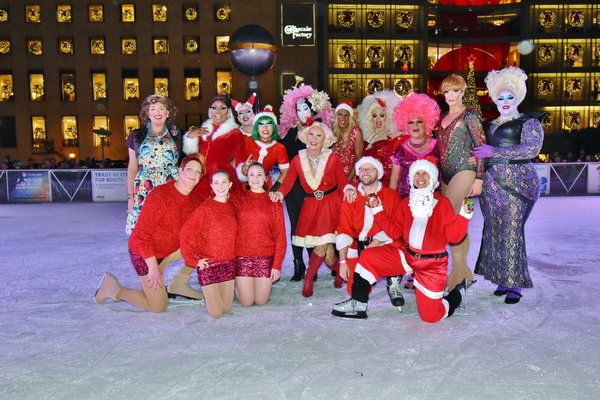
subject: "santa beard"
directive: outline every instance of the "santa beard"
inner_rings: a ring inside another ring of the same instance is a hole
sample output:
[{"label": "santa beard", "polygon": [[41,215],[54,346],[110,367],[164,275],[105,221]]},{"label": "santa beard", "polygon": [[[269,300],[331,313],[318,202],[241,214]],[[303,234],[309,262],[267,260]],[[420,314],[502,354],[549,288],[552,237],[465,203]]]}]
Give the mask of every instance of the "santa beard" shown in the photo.
[{"label": "santa beard", "polygon": [[435,205],[434,198],[434,190],[430,187],[419,189],[413,187],[410,191],[409,200],[409,207],[414,218],[428,218],[432,215],[433,209]]}]

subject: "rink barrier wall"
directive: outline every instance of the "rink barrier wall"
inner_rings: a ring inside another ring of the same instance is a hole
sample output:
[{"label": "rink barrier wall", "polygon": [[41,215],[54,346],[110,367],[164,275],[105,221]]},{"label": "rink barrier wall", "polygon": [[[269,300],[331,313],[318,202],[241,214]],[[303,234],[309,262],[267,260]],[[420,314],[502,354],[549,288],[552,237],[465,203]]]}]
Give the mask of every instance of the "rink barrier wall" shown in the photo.
[{"label": "rink barrier wall", "polygon": [[[60,169],[44,170],[34,169],[32,170],[6,170],[0,171],[0,203],[78,202],[127,202],[127,169]],[[540,191],[543,196],[580,195],[595,194],[600,194],[600,163],[572,163],[538,163],[534,164],[540,179]]]}]

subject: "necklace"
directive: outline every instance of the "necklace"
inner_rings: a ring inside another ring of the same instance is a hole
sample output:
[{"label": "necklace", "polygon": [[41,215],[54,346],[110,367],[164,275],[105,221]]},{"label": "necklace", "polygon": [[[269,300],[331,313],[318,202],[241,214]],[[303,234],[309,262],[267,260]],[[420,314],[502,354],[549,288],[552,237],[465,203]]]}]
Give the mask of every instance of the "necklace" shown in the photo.
[{"label": "necklace", "polygon": [[309,155],[308,152],[306,153],[307,157],[311,163],[312,167],[315,169],[317,168],[319,161],[321,157],[321,153],[316,157],[314,157],[314,158]]},{"label": "necklace", "polygon": [[413,148],[418,149],[422,147],[426,144],[428,139],[426,137],[423,142],[419,143],[413,143],[412,140],[408,140],[408,142]]}]

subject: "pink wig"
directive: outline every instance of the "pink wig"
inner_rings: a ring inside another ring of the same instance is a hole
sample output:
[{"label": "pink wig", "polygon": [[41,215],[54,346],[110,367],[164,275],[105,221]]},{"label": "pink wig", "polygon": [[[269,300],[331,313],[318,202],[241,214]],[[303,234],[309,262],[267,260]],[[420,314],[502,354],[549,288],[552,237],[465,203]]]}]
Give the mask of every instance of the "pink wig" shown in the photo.
[{"label": "pink wig", "polygon": [[397,129],[406,133],[408,125],[408,120],[419,117],[422,118],[425,124],[425,129],[427,134],[431,132],[436,126],[439,120],[441,110],[436,101],[425,94],[412,92],[399,103],[393,110],[393,121]]},{"label": "pink wig", "polygon": [[324,124],[331,126],[334,119],[334,115],[329,98],[325,92],[319,92],[309,85],[301,84],[298,88],[286,90],[283,98],[283,102],[280,108],[280,122],[278,130],[282,138],[286,136],[289,129],[297,125],[299,121],[297,115],[296,104],[299,99],[310,99],[313,94],[321,93],[321,97],[327,97],[323,104],[312,105],[311,110],[316,114],[315,118],[321,119]]}]

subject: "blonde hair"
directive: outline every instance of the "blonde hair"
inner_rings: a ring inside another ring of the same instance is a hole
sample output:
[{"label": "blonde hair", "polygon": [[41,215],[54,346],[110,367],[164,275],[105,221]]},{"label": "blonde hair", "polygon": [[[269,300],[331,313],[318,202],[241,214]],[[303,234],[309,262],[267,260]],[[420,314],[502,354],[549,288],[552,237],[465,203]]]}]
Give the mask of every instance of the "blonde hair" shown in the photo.
[{"label": "blonde hair", "polygon": [[447,77],[441,82],[440,86],[441,92],[445,92],[449,90],[459,89],[461,91],[465,91],[467,87],[467,83],[462,76],[456,74],[452,74]]},{"label": "blonde hair", "polygon": [[498,71],[497,69],[489,72],[485,79],[486,86],[487,86],[489,95],[495,103],[496,102],[500,91],[507,89],[513,92],[519,104],[523,101],[526,95],[527,89],[525,81],[527,80],[527,76],[524,71],[517,67],[511,66]]},{"label": "blonde hair", "polygon": [[330,148],[337,140],[337,139],[331,130],[328,126],[321,122],[316,121],[311,125],[307,126],[303,128],[298,132],[297,137],[301,142],[306,144],[308,138],[308,134],[311,129],[315,128],[320,129],[324,136],[324,140],[323,147],[326,148]]}]

